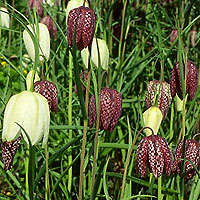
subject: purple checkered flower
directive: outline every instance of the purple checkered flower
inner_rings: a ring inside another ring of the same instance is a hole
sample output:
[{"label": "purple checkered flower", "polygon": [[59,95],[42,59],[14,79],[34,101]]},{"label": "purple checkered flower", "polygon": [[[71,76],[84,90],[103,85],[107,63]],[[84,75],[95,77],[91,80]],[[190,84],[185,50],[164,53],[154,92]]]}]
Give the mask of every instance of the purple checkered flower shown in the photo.
[{"label": "purple checkered flower", "polygon": [[146,168],[148,165],[150,172],[152,172],[155,178],[157,179],[162,175],[165,165],[165,171],[167,176],[169,176],[171,171],[172,163],[172,154],[170,149],[167,143],[164,138],[161,137],[156,135],[149,135],[151,136],[144,137],[140,142],[137,148],[136,156],[137,164],[138,169],[142,177],[146,176],[147,172]]},{"label": "purple checkered flower", "polygon": [[[111,132],[113,131],[116,126],[119,119],[121,115],[122,109],[122,101],[121,94],[117,91],[113,89],[107,88],[103,88],[101,89],[100,98],[100,115],[99,126],[100,130],[108,130]],[[95,95],[93,95],[90,100],[89,111],[89,126],[91,129],[94,120],[96,124],[97,115],[96,114],[96,108]]]}]

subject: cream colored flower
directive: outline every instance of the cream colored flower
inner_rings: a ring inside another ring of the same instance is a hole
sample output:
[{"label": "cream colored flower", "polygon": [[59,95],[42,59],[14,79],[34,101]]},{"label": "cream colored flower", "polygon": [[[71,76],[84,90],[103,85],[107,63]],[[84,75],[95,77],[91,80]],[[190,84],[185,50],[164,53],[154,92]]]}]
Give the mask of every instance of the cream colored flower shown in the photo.
[{"label": "cream colored flower", "polygon": [[[44,60],[43,55],[47,60],[49,59],[50,51],[50,35],[47,26],[44,24],[40,23],[38,24],[38,28],[39,32],[37,37],[36,32],[36,28],[35,26],[29,25],[27,26],[28,28],[33,34],[36,38],[37,39],[38,37],[39,47],[39,59],[42,63]],[[27,50],[29,55],[33,62],[35,61],[35,50],[33,41],[27,30],[24,30],[23,34],[23,38],[25,45],[25,46]],[[34,27],[34,31],[33,32],[33,27]]]},{"label": "cream colored flower", "polygon": [[8,15],[8,10],[6,8],[2,7],[0,9],[0,25],[3,27],[9,28],[10,18],[9,13]]},{"label": "cream colored flower", "polygon": [[[105,40],[99,39],[94,38],[92,43],[91,52],[91,58],[93,63],[98,67],[99,65],[99,57],[100,59],[100,64],[103,69],[107,71],[108,70],[109,56],[109,51],[106,43]],[[87,69],[88,67],[89,52],[88,48],[86,48],[81,51],[81,55],[84,65],[85,65]],[[97,45],[98,43],[98,47],[97,49]],[[96,41],[97,39],[97,43]]]},{"label": "cream colored flower", "polygon": [[[157,135],[158,130],[162,121],[163,116],[161,111],[158,107],[154,106],[152,106],[143,113],[144,126],[147,127],[153,128],[152,129],[154,133],[154,135]],[[152,131],[149,129],[148,129],[143,130],[145,131],[147,136],[148,136],[152,134]]]},{"label": "cream colored flower", "polygon": [[26,83],[27,89],[28,91],[31,89],[31,85],[33,76],[33,73],[35,77],[34,78],[34,83],[40,80],[40,77],[39,77],[37,72],[34,73],[34,70],[30,70],[30,71],[27,76],[26,79]]},{"label": "cream colored flower", "polygon": [[24,132],[21,127],[25,130],[29,137],[33,146],[36,144],[43,138],[43,147],[47,143],[49,132],[50,117],[50,113],[48,103],[46,99],[41,95],[34,92],[24,91],[11,97],[6,107],[4,115],[3,128],[2,138],[3,142],[6,141],[12,141],[16,139],[22,133],[23,137],[28,144],[28,140]]}]

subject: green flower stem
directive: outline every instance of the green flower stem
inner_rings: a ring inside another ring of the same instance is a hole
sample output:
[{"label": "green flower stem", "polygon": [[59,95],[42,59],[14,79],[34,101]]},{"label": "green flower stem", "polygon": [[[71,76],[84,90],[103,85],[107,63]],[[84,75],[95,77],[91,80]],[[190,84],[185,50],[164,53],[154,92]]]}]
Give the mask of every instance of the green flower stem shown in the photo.
[{"label": "green flower stem", "polygon": [[[136,142],[140,134],[143,130],[147,128],[152,129],[148,127],[145,127],[141,129],[136,136],[131,146],[129,151],[128,152],[126,160],[124,172],[123,176],[122,187],[120,199],[121,200],[123,199],[124,192],[125,188],[126,178],[128,167],[130,160],[133,149]],[[151,129],[152,133],[153,133],[153,132]]]},{"label": "green flower stem", "polygon": [[[73,60],[71,52],[69,50],[69,78],[68,76],[69,82],[69,94],[68,111],[68,123],[71,127],[72,123],[72,60]],[[71,167],[68,172],[68,191],[71,192],[72,182],[72,167]],[[69,149],[68,164],[69,166],[72,162],[72,151],[71,147]],[[72,138],[72,129],[69,129],[69,134],[68,136],[71,141]]]},{"label": "green flower stem", "polygon": [[158,179],[158,199],[161,200],[163,199],[162,192],[162,174]]},{"label": "green flower stem", "polygon": [[45,161],[46,166],[45,181],[45,200],[50,200],[50,193],[49,180],[48,165],[49,154],[48,153],[48,144],[46,144],[45,147],[45,151],[46,163]]},{"label": "green flower stem", "polygon": [[33,146],[29,145],[29,157],[28,172],[28,181],[29,195],[29,199],[32,200],[34,199],[34,184],[35,168],[35,146]]},{"label": "green flower stem", "polygon": [[83,186],[84,172],[84,163],[85,151],[86,141],[86,137],[88,122],[87,115],[88,117],[88,112],[89,98],[90,82],[90,75],[91,71],[90,68],[90,64],[88,67],[87,84],[86,92],[85,105],[86,118],[84,118],[84,124],[83,135],[82,150],[81,159],[80,172],[79,189],[79,200],[82,200],[82,190]]}]

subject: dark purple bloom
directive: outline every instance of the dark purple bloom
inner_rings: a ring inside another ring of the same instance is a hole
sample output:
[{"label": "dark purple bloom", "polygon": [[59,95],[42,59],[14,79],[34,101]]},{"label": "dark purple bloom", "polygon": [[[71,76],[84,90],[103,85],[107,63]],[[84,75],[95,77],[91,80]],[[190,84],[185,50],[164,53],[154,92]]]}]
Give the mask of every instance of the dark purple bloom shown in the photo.
[{"label": "dark purple bloom", "polygon": [[179,30],[176,29],[172,30],[170,37],[170,42],[173,43],[178,37],[178,31]]},{"label": "dark purple bloom", "polygon": [[[28,3],[28,5],[31,11],[33,8],[34,8],[36,12],[37,13],[38,13],[41,18],[43,15],[43,0],[29,0]],[[28,16],[29,15],[28,8],[26,11],[26,15]]]},{"label": "dark purple bloom", "polygon": [[41,19],[41,23],[45,24],[47,27],[51,36],[54,36],[52,37],[56,38],[57,29],[55,24],[53,20],[52,20],[50,16],[46,16]]},{"label": "dark purple bloom", "polygon": [[[198,142],[192,139],[186,139],[185,144],[185,172],[184,174],[185,178],[190,179],[193,177],[196,172],[196,171],[193,166],[198,167],[200,159],[200,147]],[[180,176],[181,175],[182,167],[182,159],[181,161],[183,150],[183,141],[181,141],[178,146],[176,150],[174,163],[172,171],[173,171],[173,173],[177,172]]]},{"label": "dark purple bloom", "polygon": [[[121,115],[122,109],[122,101],[121,94],[117,91],[113,89],[107,88],[103,88],[101,89],[100,98],[100,115],[99,128],[102,130],[108,130],[111,132],[113,131],[116,126],[119,119]],[[95,95],[93,95],[90,100],[89,111],[89,126],[91,129],[94,120],[96,124],[97,115],[96,114],[96,108]]]},{"label": "dark purple bloom", "polygon": [[[190,95],[189,96],[189,99],[192,100],[195,95],[197,89],[198,83],[198,72],[197,68],[194,64],[193,62],[188,60],[187,63],[187,72],[186,89],[186,94]],[[177,94],[181,100],[183,99],[182,92],[182,90],[180,76],[179,62],[177,62],[175,66],[173,68],[171,74],[171,78],[170,82],[172,98]],[[183,72],[185,75],[185,65],[183,62]]]},{"label": "dark purple bloom", "polygon": [[76,25],[76,44],[78,49],[81,50],[91,45],[94,35],[96,23],[96,16],[93,10],[87,7],[83,6],[76,8],[71,10],[69,13],[67,25],[67,29],[68,43],[69,47],[72,47],[73,43],[73,36],[75,28]]},{"label": "dark purple bloom", "polygon": [[167,176],[169,176],[171,171],[172,163],[172,154],[170,149],[167,143],[164,138],[161,137],[156,135],[152,135],[150,136],[144,137],[140,142],[137,148],[136,156],[137,164],[138,169],[142,177],[146,176],[147,170],[146,171],[146,166],[148,166],[150,170],[153,174],[156,179],[157,179],[162,175],[165,165],[165,171]]},{"label": "dark purple bloom", "polygon": [[2,142],[1,144],[2,152],[2,156],[4,165],[4,169],[5,171],[10,170],[11,170],[12,167],[12,163],[17,150],[19,146],[21,141],[21,137],[18,137],[16,140],[7,142]]},{"label": "dark purple bloom", "polygon": [[49,107],[51,111],[56,112],[57,112],[58,106],[58,92],[56,87],[54,83],[53,83],[49,81],[46,80],[42,81],[38,81],[34,83],[34,86],[35,92],[39,93],[45,97],[48,101]]},{"label": "dark purple bloom", "polygon": [[161,82],[157,80],[153,80],[155,81],[151,81],[148,83],[147,90],[145,98],[145,101],[148,109],[150,107],[153,105],[155,105],[155,99],[158,94],[158,107],[161,111],[163,115],[163,118],[165,118],[169,107],[171,104],[172,99],[171,94],[170,86],[167,82],[163,81]]},{"label": "dark purple bloom", "polygon": [[[86,71],[85,73],[84,69],[82,73],[80,73],[80,77],[85,84],[87,80],[87,75],[88,75]],[[81,82],[81,87],[84,94],[86,88],[85,87]],[[75,83],[75,93],[76,95],[78,91],[77,90],[77,86]]]}]

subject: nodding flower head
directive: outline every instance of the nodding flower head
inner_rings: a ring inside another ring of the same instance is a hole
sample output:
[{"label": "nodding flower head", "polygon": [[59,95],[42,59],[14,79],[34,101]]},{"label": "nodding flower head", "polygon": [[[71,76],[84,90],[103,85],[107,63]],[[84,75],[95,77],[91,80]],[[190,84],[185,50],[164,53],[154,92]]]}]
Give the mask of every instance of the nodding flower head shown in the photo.
[{"label": "nodding flower head", "polygon": [[[191,101],[194,97],[197,89],[198,83],[198,72],[197,68],[194,64],[193,62],[188,60],[187,63],[187,69],[186,86],[186,94],[190,95],[189,96],[189,98]],[[172,98],[177,94],[178,96],[181,100],[183,99],[181,83],[179,64],[179,62],[177,62],[175,66],[173,68],[171,74],[171,78],[170,82]],[[185,75],[185,65],[183,62],[183,72]]]},{"label": "nodding flower head", "polygon": [[[119,119],[121,115],[122,107],[122,101],[121,94],[117,91],[113,89],[107,88],[103,88],[101,89],[100,98],[100,113],[99,128],[102,130],[108,130],[111,132],[113,131],[116,126]],[[90,100],[89,111],[89,125],[91,128],[94,120],[96,124],[97,115],[96,112],[96,108],[95,95],[93,95]]]},{"label": "nodding flower head", "polygon": [[163,81],[161,82],[157,80],[153,80],[155,81],[151,81],[148,83],[147,90],[145,98],[145,101],[148,109],[150,107],[155,104],[156,97],[158,100],[158,107],[161,111],[163,115],[163,118],[165,118],[167,114],[168,109],[171,104],[172,99],[171,94],[170,86],[167,82]]},{"label": "nodding flower head", "polygon": [[41,23],[45,24],[47,27],[51,36],[54,36],[52,37],[56,38],[57,29],[55,24],[51,17],[47,15],[48,16],[46,16],[41,19]]},{"label": "nodding flower head", "polygon": [[89,8],[84,6],[80,6],[80,7],[73,9],[69,12],[69,14],[67,24],[67,29],[68,43],[69,47],[72,47],[73,43],[73,37],[75,29],[76,26],[76,45],[79,50],[81,50],[89,46],[91,46],[94,35],[96,23],[96,16],[93,10]]},{"label": "nodding flower head", "polygon": [[34,83],[34,88],[35,92],[39,93],[43,96],[48,100],[49,107],[51,111],[56,112],[57,112],[58,106],[58,92],[56,87],[54,83],[46,80],[42,81],[38,81]]},{"label": "nodding flower head", "polygon": [[169,176],[171,171],[172,163],[172,154],[170,149],[167,143],[164,138],[161,137],[156,135],[149,135],[151,136],[144,137],[140,142],[138,145],[136,155],[137,166],[140,173],[142,177],[146,176],[147,172],[146,168],[148,165],[150,172],[152,172],[155,178],[157,179],[162,175],[165,165],[165,171],[167,176]]},{"label": "nodding flower head", "polygon": [[[198,167],[200,159],[200,147],[198,142],[192,139],[186,139],[185,142],[185,168],[184,177],[187,179],[191,179],[194,175],[196,172],[195,168],[193,166]],[[174,163],[173,166],[173,170],[172,168],[173,173],[177,172],[180,176],[181,175],[182,169],[182,162],[183,146],[183,141],[181,141],[178,146],[176,150]]]},{"label": "nodding flower head", "polygon": [[[30,0],[28,1],[28,5],[31,11],[32,9],[33,11],[33,7],[38,15],[39,14],[40,17],[44,16],[43,15],[43,5],[42,7],[43,3],[43,0]],[[28,18],[29,13],[28,8],[26,11],[26,15]]]}]

